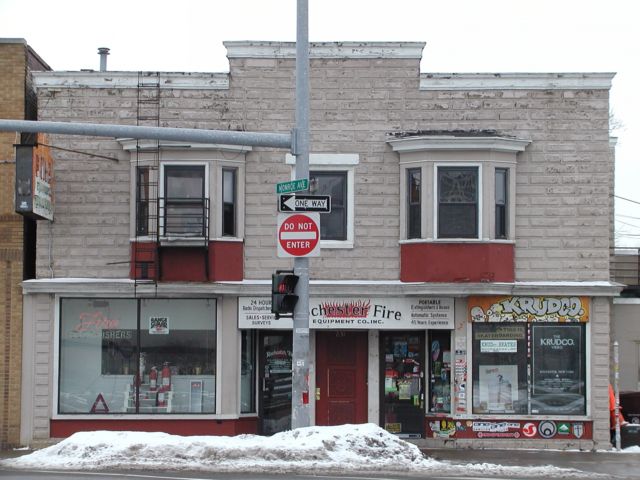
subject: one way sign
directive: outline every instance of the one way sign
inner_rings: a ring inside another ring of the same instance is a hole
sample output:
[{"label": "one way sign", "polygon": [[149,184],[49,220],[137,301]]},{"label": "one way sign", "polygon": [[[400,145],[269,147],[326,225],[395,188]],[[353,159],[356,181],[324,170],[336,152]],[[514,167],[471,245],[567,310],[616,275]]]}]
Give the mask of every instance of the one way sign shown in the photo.
[{"label": "one way sign", "polygon": [[329,213],[331,210],[331,197],[320,195],[316,196],[312,195],[301,195],[285,194],[281,196],[280,194],[278,208],[280,212],[316,212]]}]

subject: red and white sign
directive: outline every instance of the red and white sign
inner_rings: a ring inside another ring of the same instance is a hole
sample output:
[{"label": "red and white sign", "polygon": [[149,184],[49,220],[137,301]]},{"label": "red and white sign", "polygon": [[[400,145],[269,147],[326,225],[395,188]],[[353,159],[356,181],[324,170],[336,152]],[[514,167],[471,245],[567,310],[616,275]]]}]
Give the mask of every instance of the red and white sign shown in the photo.
[{"label": "red and white sign", "polygon": [[294,214],[278,214],[277,241],[278,257],[308,257],[320,255],[320,217],[319,213],[298,213]]}]

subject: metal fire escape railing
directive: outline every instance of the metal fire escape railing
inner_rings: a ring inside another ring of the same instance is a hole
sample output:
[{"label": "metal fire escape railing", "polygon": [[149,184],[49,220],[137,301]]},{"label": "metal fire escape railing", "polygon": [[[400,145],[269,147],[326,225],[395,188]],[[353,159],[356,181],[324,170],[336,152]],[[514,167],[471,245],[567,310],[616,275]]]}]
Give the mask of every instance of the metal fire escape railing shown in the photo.
[{"label": "metal fire escape railing", "polygon": [[[153,283],[156,287],[161,275],[160,246],[158,206],[159,188],[159,165],[160,155],[159,140],[145,140],[137,139],[135,155],[136,195],[136,210],[135,241],[133,251],[133,264],[134,290],[136,298],[138,294],[137,286],[141,283]],[[161,80],[159,72],[138,72],[137,95],[137,109],[136,114],[137,126],[160,127],[160,84]]]}]

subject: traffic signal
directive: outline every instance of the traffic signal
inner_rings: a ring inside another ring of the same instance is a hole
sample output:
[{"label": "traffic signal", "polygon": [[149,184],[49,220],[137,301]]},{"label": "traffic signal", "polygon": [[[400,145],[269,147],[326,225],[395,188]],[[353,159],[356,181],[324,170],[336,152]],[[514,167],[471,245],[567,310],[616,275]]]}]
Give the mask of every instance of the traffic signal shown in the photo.
[{"label": "traffic signal", "polygon": [[293,293],[298,282],[299,277],[292,271],[284,271],[278,270],[272,276],[272,301],[271,312],[275,314],[276,320],[283,316],[293,316],[295,306],[298,300],[298,296]]}]

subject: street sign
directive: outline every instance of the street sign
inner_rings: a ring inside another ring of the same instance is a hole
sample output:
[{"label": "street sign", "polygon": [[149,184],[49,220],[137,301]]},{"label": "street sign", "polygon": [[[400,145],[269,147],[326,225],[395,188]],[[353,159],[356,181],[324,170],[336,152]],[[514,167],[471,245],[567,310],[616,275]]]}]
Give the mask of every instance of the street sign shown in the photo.
[{"label": "street sign", "polygon": [[276,194],[282,194],[308,190],[309,186],[309,178],[304,178],[302,179],[297,179],[292,181],[279,183],[276,186]]},{"label": "street sign", "polygon": [[331,210],[331,197],[327,195],[302,195],[286,194],[279,196],[278,208],[280,212],[316,212],[329,213]]},{"label": "street sign", "polygon": [[308,257],[320,255],[320,217],[319,213],[303,213],[288,214],[282,213],[278,215],[277,240],[278,257]]}]

